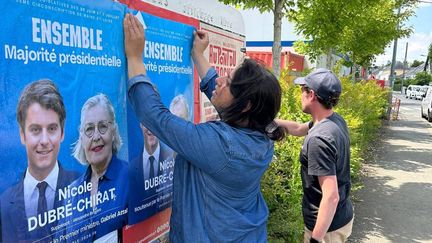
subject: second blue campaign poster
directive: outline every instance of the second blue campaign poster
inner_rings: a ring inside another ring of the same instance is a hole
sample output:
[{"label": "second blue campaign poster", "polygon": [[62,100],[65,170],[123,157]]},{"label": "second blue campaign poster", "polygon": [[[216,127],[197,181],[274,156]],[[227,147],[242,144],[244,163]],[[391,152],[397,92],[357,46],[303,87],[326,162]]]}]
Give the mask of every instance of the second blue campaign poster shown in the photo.
[{"label": "second blue campaign poster", "polygon": [[[192,45],[193,27],[180,23],[153,16],[142,12],[137,12],[136,15],[145,28],[146,40],[143,59],[149,77],[157,87],[163,102],[172,113],[186,120],[193,121],[193,67],[190,54]],[[129,107],[128,118],[130,169],[131,189],[134,193],[130,195],[129,212],[130,224],[135,224],[170,206],[172,201],[172,184],[175,153],[155,136],[145,127],[139,123]]]},{"label": "second blue campaign poster", "polygon": [[[122,227],[136,223],[171,205],[172,193],[172,175],[175,153],[162,144],[145,153],[145,137],[155,145],[157,140],[139,124],[127,104],[126,87],[127,76],[123,42],[123,17],[128,10],[124,5],[108,0],[91,1],[79,0],[64,1],[54,0],[15,0],[1,1],[0,8],[5,11],[0,30],[0,131],[0,159],[2,163],[0,174],[1,242],[28,242],[37,241],[80,242],[120,240]],[[136,13],[146,27],[146,48],[144,59],[150,77],[157,86],[164,104],[179,116],[190,121],[193,117],[193,68],[190,56],[193,27],[166,20],[143,13]],[[135,167],[131,164],[134,159],[148,159],[154,157],[153,173],[144,170],[150,164],[142,162],[142,186],[149,188],[155,196],[146,196],[128,191],[135,177],[130,177]],[[154,179],[146,183],[144,176],[157,177],[157,187]],[[132,194],[141,196],[133,199]]]}]

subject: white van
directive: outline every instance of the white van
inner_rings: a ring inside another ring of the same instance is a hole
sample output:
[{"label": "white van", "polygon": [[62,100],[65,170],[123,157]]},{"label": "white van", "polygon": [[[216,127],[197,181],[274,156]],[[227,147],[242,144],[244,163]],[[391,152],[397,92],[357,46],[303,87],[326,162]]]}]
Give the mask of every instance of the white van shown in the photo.
[{"label": "white van", "polygon": [[417,93],[418,92],[419,92],[422,86],[418,85],[409,85],[406,90],[406,94],[405,97],[410,99],[414,98],[415,100]]}]

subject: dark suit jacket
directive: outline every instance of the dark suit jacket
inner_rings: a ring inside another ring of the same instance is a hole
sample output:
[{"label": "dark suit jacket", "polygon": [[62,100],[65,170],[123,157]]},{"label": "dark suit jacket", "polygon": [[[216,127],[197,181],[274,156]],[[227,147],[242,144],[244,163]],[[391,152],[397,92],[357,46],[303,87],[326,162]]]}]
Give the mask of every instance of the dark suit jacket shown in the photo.
[{"label": "dark suit jacket", "polygon": [[[134,224],[144,220],[148,218],[163,209],[157,204],[154,205],[145,209],[139,210],[134,209],[148,203],[157,198],[157,194],[156,189],[160,187],[158,186],[145,190],[144,185],[143,163],[142,154],[143,150],[139,155],[130,162],[129,173],[130,184],[129,211],[129,224]],[[157,163],[158,172],[157,176],[160,176],[162,173],[159,162],[162,162],[166,160],[173,160],[173,151],[168,147],[160,142],[160,151],[158,160],[156,161]]]},{"label": "dark suit jacket", "polygon": [[[1,219],[0,223],[2,232],[1,236],[3,243],[16,242],[33,242],[33,241],[41,238],[41,234],[37,229],[33,231],[29,232],[24,202],[24,184],[23,186],[24,176],[17,184],[16,184],[6,190],[2,195],[0,199],[1,215]],[[67,186],[78,177],[78,173],[64,170],[59,162],[59,173],[57,181],[57,186],[55,196],[56,200],[58,197],[58,190]],[[63,205],[63,201],[55,200],[54,204],[54,208],[56,208]],[[57,222],[52,223],[49,227],[56,225]]]}]

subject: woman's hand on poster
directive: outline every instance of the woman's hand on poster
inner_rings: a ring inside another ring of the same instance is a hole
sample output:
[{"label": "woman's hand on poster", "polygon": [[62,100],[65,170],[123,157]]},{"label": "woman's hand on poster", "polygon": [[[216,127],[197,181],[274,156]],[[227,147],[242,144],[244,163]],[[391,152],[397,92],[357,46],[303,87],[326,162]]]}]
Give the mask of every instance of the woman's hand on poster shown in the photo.
[{"label": "woman's hand on poster", "polygon": [[202,30],[195,30],[193,34],[194,34],[193,50],[191,51],[195,54],[202,54],[208,46],[209,44],[209,37],[208,33]]},{"label": "woman's hand on poster", "polygon": [[145,36],[143,25],[139,21],[134,15],[128,13],[125,17],[123,23],[125,39],[124,38],[125,50],[126,56],[129,62],[133,60],[137,61],[142,62],[142,54],[144,50]]},{"label": "woman's hand on poster", "polygon": [[206,32],[202,30],[195,30],[193,34],[194,36],[193,47],[191,52],[194,63],[195,64],[198,71],[198,73],[201,79],[204,78],[208,70],[209,70],[211,66],[207,58],[204,57],[204,52],[207,47],[208,47],[209,43],[209,34]]}]

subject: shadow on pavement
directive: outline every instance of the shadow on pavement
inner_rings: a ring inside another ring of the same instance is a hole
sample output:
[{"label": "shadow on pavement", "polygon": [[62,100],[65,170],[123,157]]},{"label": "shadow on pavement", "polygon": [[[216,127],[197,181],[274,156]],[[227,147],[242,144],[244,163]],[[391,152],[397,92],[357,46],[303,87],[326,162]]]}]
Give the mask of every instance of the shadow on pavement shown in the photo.
[{"label": "shadow on pavement", "polygon": [[[385,127],[381,136],[387,138],[381,144],[379,149],[375,150],[380,154],[376,158],[376,164],[379,164],[379,167],[389,170],[400,170],[410,172],[416,172],[420,170],[431,166],[432,164],[431,149],[429,145],[432,137],[427,133],[414,130],[415,126],[422,129],[426,128],[425,123],[419,122],[411,122],[397,121],[391,123],[391,130],[389,127]],[[416,141],[409,141],[414,139]]]},{"label": "shadow on pavement", "polygon": [[[431,212],[430,204],[432,201],[432,183],[406,183],[401,185],[396,191],[394,187],[392,187],[385,184],[393,178],[386,177],[371,177],[365,187],[373,186],[373,190],[368,190],[368,195],[364,196],[362,190],[358,194],[360,198],[369,198],[367,203],[370,207],[366,208],[360,206],[364,201],[356,203],[356,216],[354,226],[353,234],[350,238],[349,242],[358,243],[368,240],[367,234],[372,236],[376,233],[380,233],[392,242],[424,242],[432,239]],[[413,199],[408,208],[404,205],[397,203],[406,199]],[[392,202],[388,204],[382,204],[383,201]]]},{"label": "shadow on pavement", "polygon": [[[409,121],[409,122],[402,120],[399,120],[395,121],[391,121],[391,126],[396,129],[399,128],[407,129],[404,131],[409,132],[415,132],[411,129],[420,129],[427,128],[428,126],[428,124],[423,121],[422,120],[416,121]],[[424,133],[420,133],[424,136],[426,135]],[[420,118],[419,116],[419,119],[423,119],[425,118]],[[412,130],[409,130],[410,129]]]},{"label": "shadow on pavement", "polygon": [[[399,170],[409,172],[417,172],[423,169],[430,167],[432,158],[429,150],[422,148],[415,148],[404,146],[398,146],[392,145],[393,151],[388,153],[386,157],[380,157],[379,167],[384,169],[391,170]],[[383,148],[385,150],[386,146],[391,147],[388,145],[384,145]]]},{"label": "shadow on pavement", "polygon": [[[377,167],[381,172],[386,171],[387,174],[380,174],[376,172],[370,172],[363,179],[364,187],[356,193],[356,197],[362,200],[355,202],[355,209],[356,217],[354,223],[353,234],[348,241],[353,243],[368,242],[375,242],[374,237],[384,237],[391,242],[431,242],[432,238],[432,182],[423,178],[431,176],[423,174],[425,170],[429,170],[432,166],[431,134],[425,130],[431,126],[423,121],[411,121],[401,120],[391,122],[390,126],[383,127],[382,135],[384,139],[377,148],[377,156],[367,164],[374,171]],[[411,177],[409,182],[403,180],[399,182],[394,176]],[[417,175],[422,176],[418,179]]]}]

